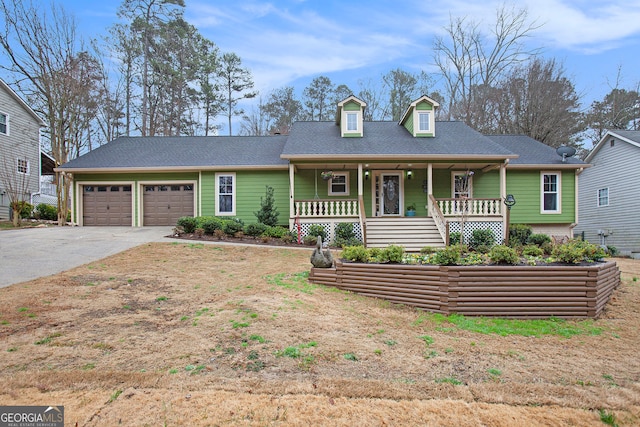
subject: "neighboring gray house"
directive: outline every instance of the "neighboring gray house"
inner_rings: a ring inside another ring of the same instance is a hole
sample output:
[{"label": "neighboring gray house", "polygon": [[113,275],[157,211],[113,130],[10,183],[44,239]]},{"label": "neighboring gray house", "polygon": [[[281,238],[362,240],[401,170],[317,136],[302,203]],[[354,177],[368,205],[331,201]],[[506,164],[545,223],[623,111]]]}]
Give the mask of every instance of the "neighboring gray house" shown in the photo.
[{"label": "neighboring gray house", "polygon": [[40,154],[40,130],[45,124],[42,120],[4,81],[0,78],[0,219],[9,219],[10,192],[21,193],[24,200],[30,201],[32,194],[39,192],[41,159]]},{"label": "neighboring gray house", "polygon": [[638,167],[640,160],[640,131],[612,130],[606,133],[586,158],[586,162],[594,166],[584,170],[579,177],[579,215],[578,224],[574,230],[577,236],[582,235],[591,243],[611,245],[615,247],[623,254],[640,253],[640,184],[640,177]]}]

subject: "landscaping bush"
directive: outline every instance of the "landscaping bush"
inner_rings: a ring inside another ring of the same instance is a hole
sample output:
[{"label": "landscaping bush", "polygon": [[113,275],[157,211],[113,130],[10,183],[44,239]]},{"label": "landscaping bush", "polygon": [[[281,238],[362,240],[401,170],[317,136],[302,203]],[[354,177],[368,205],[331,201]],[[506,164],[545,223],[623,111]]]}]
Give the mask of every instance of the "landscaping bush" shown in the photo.
[{"label": "landscaping bush", "polygon": [[27,219],[32,217],[32,212],[33,214],[34,207],[32,204],[25,202],[22,206],[22,208],[20,212],[20,217],[23,219]]},{"label": "landscaping bush", "polygon": [[355,246],[363,244],[356,236],[354,230],[353,231],[354,225],[353,223],[340,223],[336,225],[335,232],[335,238],[334,245],[338,247]]},{"label": "landscaping bush", "polygon": [[224,220],[222,230],[223,230],[225,234],[233,236],[234,235],[239,231],[242,231],[243,227],[242,223],[234,219]]},{"label": "landscaping bush", "polygon": [[609,255],[612,256],[617,256],[619,253],[618,249],[614,246],[610,245],[607,245],[607,250]]},{"label": "landscaping bush", "polygon": [[512,248],[508,246],[502,245],[495,245],[491,250],[488,255],[490,260],[494,263],[499,264],[509,264],[514,265],[519,263],[520,259],[516,251]]},{"label": "landscaping bush", "polygon": [[268,237],[281,239],[283,237],[291,234],[289,230],[283,227],[277,226],[267,226],[265,230],[265,231],[260,235]]},{"label": "landscaping bush", "polygon": [[262,223],[256,223],[254,224],[249,224],[245,226],[243,230],[246,235],[254,237],[257,237],[263,234],[266,230],[268,226]]},{"label": "landscaping bush", "polygon": [[461,232],[451,232],[449,236],[449,245],[456,245],[460,243]]},{"label": "landscaping bush", "polygon": [[470,246],[475,249],[481,246],[490,247],[495,245],[495,233],[490,229],[476,229],[478,230],[473,230],[470,242]]},{"label": "landscaping bush", "polygon": [[604,250],[599,246],[590,243],[585,241],[574,239],[555,247],[552,252],[552,256],[559,261],[567,263],[576,264],[583,262],[593,262],[602,260],[606,254]]},{"label": "landscaping bush", "polygon": [[213,235],[216,230],[222,230],[224,221],[216,217],[206,216],[197,218],[197,228],[200,228],[204,230],[205,234]]},{"label": "landscaping bush", "polygon": [[431,259],[431,264],[442,265],[458,265],[461,259],[461,251],[459,245],[453,246],[448,246],[436,252]]},{"label": "landscaping bush", "polygon": [[369,257],[370,255],[368,250],[363,246],[349,246],[344,248],[343,248],[342,252],[341,257],[349,261],[365,263],[369,261]]},{"label": "landscaping bush", "polygon": [[316,236],[307,235],[303,237],[303,244],[309,246],[315,246],[317,243],[317,236]]},{"label": "landscaping bush", "polygon": [[540,247],[534,244],[530,244],[523,247],[522,252],[523,255],[528,256],[538,257],[543,255],[544,253],[543,249]]},{"label": "landscaping bush", "polygon": [[529,245],[536,245],[541,247],[546,243],[551,243],[551,237],[545,234],[531,234],[528,238],[526,243]]},{"label": "landscaping bush", "polygon": [[532,226],[525,224],[512,224],[509,228],[509,244],[511,247],[522,246],[526,245],[528,239],[532,233]]},{"label": "landscaping bush", "polygon": [[307,236],[313,236],[315,240],[319,236],[321,236],[323,242],[326,242],[327,238],[326,230],[325,229],[322,225],[316,224],[312,224],[309,228],[308,233],[307,231]]},{"label": "landscaping bush", "polygon": [[35,212],[36,218],[43,220],[56,221],[57,219],[57,207],[43,203],[41,203],[36,206]]},{"label": "landscaping bush", "polygon": [[184,216],[186,217],[180,217],[177,222],[177,226],[183,228],[184,232],[189,234],[194,232],[197,226],[197,222],[196,218],[192,217],[190,217]]},{"label": "landscaping bush", "polygon": [[276,226],[278,223],[278,218],[279,214],[275,205],[274,194],[274,190],[271,186],[267,185],[265,197],[261,197],[261,209],[253,214],[258,218],[258,222],[270,226]]},{"label": "landscaping bush", "polygon": [[379,254],[375,257],[377,262],[386,263],[386,262],[393,263],[401,263],[403,258],[404,252],[404,248],[400,246],[394,245],[390,245],[381,250]]}]

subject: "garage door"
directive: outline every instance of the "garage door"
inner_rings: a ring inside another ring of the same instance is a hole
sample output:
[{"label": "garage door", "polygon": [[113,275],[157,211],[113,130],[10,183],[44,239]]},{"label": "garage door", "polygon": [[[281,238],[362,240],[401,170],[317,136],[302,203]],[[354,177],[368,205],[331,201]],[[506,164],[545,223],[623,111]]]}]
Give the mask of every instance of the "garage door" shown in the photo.
[{"label": "garage door", "polygon": [[83,188],[83,225],[88,226],[132,226],[132,194],[130,185],[95,186],[84,185]]},{"label": "garage door", "polygon": [[145,185],[143,193],[143,225],[148,226],[171,226],[176,225],[178,219],[183,216],[193,216],[194,212],[194,196],[193,185],[176,185],[169,184],[165,185]]}]

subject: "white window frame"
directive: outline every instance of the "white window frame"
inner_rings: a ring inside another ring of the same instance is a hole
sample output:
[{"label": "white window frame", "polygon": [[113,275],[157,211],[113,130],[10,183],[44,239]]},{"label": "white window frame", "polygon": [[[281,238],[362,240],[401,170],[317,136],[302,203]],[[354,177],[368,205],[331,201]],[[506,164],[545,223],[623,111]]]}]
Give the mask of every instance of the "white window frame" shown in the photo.
[{"label": "white window frame", "polygon": [[[18,174],[29,175],[30,173],[30,163],[28,159],[21,158],[17,158],[16,161],[16,171]],[[26,171],[20,170],[22,169],[26,169]]]},{"label": "white window frame", "polygon": [[0,116],[3,116],[5,120],[4,127],[5,125],[5,131],[0,130],[0,134],[9,136],[10,125],[9,120],[9,114],[2,112],[0,112]]},{"label": "white window frame", "polygon": [[[216,216],[235,216],[236,214],[237,183],[236,176],[236,172],[221,172],[215,174],[215,210]],[[229,195],[226,193],[220,194],[220,177],[232,177],[232,184],[231,182],[232,190],[231,194],[232,200],[232,212],[220,211],[220,195]]]},{"label": "white window frame", "polygon": [[[418,131],[421,132],[431,132],[431,112],[427,111],[419,111],[418,114]],[[426,128],[423,127],[423,117],[427,118],[426,119]]]},{"label": "white window frame", "polygon": [[[562,192],[561,187],[562,177],[561,172],[557,171],[542,171],[540,175],[540,193],[541,197],[540,202],[540,214],[561,214],[561,209],[562,203],[561,196]],[[551,193],[556,194],[556,201],[557,209],[553,210],[545,210],[545,195]],[[555,192],[545,192],[545,176],[556,176],[556,188]]]},{"label": "white window frame", "polygon": [[358,132],[358,123],[359,121],[358,112],[346,112],[346,132]]},{"label": "white window frame", "polygon": [[[328,182],[328,195],[343,196],[349,196],[350,192],[349,172],[333,172],[333,176]],[[345,177],[345,183],[335,183],[335,185],[345,186],[345,191],[334,191],[334,177],[338,177],[336,176]]]},{"label": "white window frame", "polygon": [[[453,171],[451,174],[451,191],[452,195],[451,197],[455,199],[458,198],[457,195],[455,183],[456,181],[456,177],[460,176],[464,176],[469,173],[466,171]],[[467,198],[469,199],[473,197],[473,175],[469,175],[467,178],[469,185]]]},{"label": "white window frame", "polygon": [[[609,188],[610,187],[606,187],[597,190],[597,207],[605,207],[609,206],[610,195]],[[606,195],[603,195],[604,192],[606,192]]]}]

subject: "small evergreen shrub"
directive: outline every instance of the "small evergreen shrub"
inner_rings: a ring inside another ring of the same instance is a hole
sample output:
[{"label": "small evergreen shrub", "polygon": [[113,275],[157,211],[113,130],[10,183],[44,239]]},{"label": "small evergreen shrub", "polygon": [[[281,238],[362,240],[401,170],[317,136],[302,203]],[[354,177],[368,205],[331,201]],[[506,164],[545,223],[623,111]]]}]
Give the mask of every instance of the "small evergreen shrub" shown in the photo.
[{"label": "small evergreen shrub", "polygon": [[427,246],[420,249],[420,253],[426,255],[431,254],[437,251],[437,249],[433,247]]},{"label": "small evergreen shrub", "polygon": [[617,256],[619,253],[618,249],[614,246],[610,245],[607,245],[607,250],[609,255],[612,256]]},{"label": "small evergreen shrub", "polygon": [[177,226],[181,227],[185,231],[184,232],[189,234],[194,232],[197,226],[197,222],[196,218],[192,217],[188,217],[184,216],[186,217],[180,217],[177,222]]},{"label": "small evergreen shrub", "polygon": [[203,229],[206,234],[212,235],[215,231],[223,228],[223,220],[215,217],[206,216],[204,217],[197,217],[197,227]]},{"label": "small evergreen shrub", "polygon": [[277,226],[267,226],[265,230],[261,235],[263,236],[280,239],[284,236],[290,234],[289,230],[283,227]]},{"label": "small evergreen shrub", "polygon": [[243,230],[245,234],[249,236],[256,237],[261,235],[266,231],[267,227],[268,226],[262,223],[255,223],[253,224],[249,224],[245,226]]},{"label": "small evergreen shrub", "polygon": [[352,223],[340,223],[336,225],[335,232],[335,240],[334,244],[338,247],[355,246],[363,244],[358,238],[357,238],[353,229],[355,225]]},{"label": "small evergreen shrub", "polygon": [[492,247],[495,243],[495,233],[490,229],[476,229],[478,230],[473,230],[470,242],[470,246],[476,249],[481,246]]},{"label": "small evergreen shrub", "polygon": [[451,232],[449,236],[449,245],[456,245],[460,243],[461,232]]},{"label": "small evergreen shrub", "polygon": [[41,203],[36,206],[35,213],[36,217],[42,220],[46,220],[53,221],[57,220],[57,207],[43,203]]},{"label": "small evergreen shrub", "polygon": [[394,245],[390,245],[381,250],[379,255],[376,256],[376,261],[384,263],[388,262],[391,263],[401,263],[403,258],[404,252],[404,248],[400,246]]},{"label": "small evergreen shrub", "polygon": [[459,265],[461,258],[461,251],[459,245],[453,246],[448,246],[434,253],[431,259],[431,264],[442,265]]},{"label": "small evergreen shrub", "polygon": [[316,236],[307,235],[303,237],[303,244],[309,246],[315,246],[317,243],[317,236]]},{"label": "small evergreen shrub", "polygon": [[308,233],[307,231],[307,236],[313,236],[315,240],[319,236],[321,236],[323,242],[326,242],[327,238],[326,230],[325,229],[322,225],[318,224],[312,224],[309,228]]},{"label": "small evergreen shrub", "polygon": [[519,263],[520,259],[516,251],[512,248],[508,246],[502,245],[495,245],[491,250],[488,255],[490,260],[494,263],[499,264],[509,264],[514,265]]},{"label": "small evergreen shrub", "polygon": [[489,246],[490,245],[480,245],[476,247],[475,246],[475,251],[481,254],[488,254],[491,249],[493,245]]},{"label": "small evergreen shrub", "polygon": [[527,244],[527,239],[531,236],[532,232],[532,226],[525,224],[511,224],[509,228],[509,245],[512,247],[519,246],[523,246]]},{"label": "small evergreen shrub", "polygon": [[541,256],[545,253],[544,252],[542,248],[534,244],[530,244],[523,247],[522,252],[523,255],[528,256],[536,257]]},{"label": "small evergreen shrub", "polygon": [[34,207],[31,203],[26,202],[22,204],[22,208],[20,212],[20,217],[23,219],[27,219],[32,217],[33,209],[34,211]]},{"label": "small evergreen shrub", "polygon": [[599,246],[590,243],[585,241],[573,239],[566,243],[558,245],[552,250],[552,256],[558,260],[558,261],[573,264],[577,264],[581,262],[593,262],[602,260],[606,254],[604,250]]},{"label": "small evergreen shrub", "polygon": [[546,243],[551,243],[551,237],[545,234],[531,234],[528,238],[526,243],[529,245],[536,245],[541,247]]},{"label": "small evergreen shrub", "polygon": [[279,214],[276,207],[275,208],[274,190],[271,186],[267,185],[265,197],[261,197],[261,209],[253,214],[258,218],[258,222],[270,226],[276,226],[278,223],[278,218]]},{"label": "small evergreen shrub", "polygon": [[350,246],[343,248],[341,257],[349,261],[365,263],[369,261],[369,251],[363,246]]},{"label": "small evergreen shrub", "polygon": [[235,234],[243,229],[243,225],[242,223],[232,219],[223,222],[223,225],[222,230],[223,230],[225,234],[233,236]]}]

